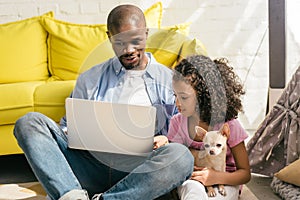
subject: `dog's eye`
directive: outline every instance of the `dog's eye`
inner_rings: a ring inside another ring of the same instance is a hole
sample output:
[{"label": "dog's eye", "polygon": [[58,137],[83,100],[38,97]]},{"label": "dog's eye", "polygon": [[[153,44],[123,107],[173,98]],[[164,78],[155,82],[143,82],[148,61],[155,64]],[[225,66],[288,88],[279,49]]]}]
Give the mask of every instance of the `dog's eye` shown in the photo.
[{"label": "dog's eye", "polygon": [[223,145],[220,144],[215,145],[219,148]]},{"label": "dog's eye", "polygon": [[209,144],[205,144],[204,146],[205,148],[209,148],[211,146]]}]

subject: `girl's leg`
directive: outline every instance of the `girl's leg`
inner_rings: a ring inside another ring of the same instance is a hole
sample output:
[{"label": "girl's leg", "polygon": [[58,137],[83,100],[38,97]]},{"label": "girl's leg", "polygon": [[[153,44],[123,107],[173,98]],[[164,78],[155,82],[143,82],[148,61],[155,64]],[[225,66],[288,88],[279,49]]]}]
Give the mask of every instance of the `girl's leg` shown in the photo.
[{"label": "girl's leg", "polygon": [[238,200],[239,192],[239,186],[225,186],[226,194],[226,196],[221,195],[218,191],[217,193],[217,189],[218,188],[214,187],[217,195],[214,197],[208,197],[205,187],[203,184],[197,181],[193,180],[186,180],[182,185],[178,187],[178,194],[180,199],[183,200],[200,200],[198,199],[205,200]]},{"label": "girl's leg", "polygon": [[208,196],[205,189],[204,185],[197,181],[193,180],[186,180],[182,185],[178,187],[178,195],[181,200],[208,200]]}]

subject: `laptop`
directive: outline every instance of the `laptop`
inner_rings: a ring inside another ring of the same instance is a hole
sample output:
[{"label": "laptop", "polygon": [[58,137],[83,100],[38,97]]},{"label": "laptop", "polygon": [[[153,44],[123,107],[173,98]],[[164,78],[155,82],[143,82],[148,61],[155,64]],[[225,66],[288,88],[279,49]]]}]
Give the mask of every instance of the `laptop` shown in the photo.
[{"label": "laptop", "polygon": [[156,108],[152,106],[145,106],[122,104],[108,102],[71,98],[66,98],[66,111],[68,134],[68,146],[71,148],[122,154],[144,156],[148,155],[153,150],[153,146],[156,116]]}]

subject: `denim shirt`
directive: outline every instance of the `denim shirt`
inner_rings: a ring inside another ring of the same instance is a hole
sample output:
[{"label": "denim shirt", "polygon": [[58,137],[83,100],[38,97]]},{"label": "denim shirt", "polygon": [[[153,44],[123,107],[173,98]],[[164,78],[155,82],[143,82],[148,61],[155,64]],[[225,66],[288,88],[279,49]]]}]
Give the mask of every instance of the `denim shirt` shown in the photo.
[{"label": "denim shirt", "polygon": [[[175,99],[172,87],[172,71],[165,66],[157,62],[151,53],[146,53],[150,61],[147,66],[144,76],[146,91],[151,102],[152,106],[156,107],[156,124],[155,135],[167,135],[168,127],[170,118],[177,112],[175,106]],[[112,102],[112,97],[108,95],[105,95],[108,90],[117,86],[123,78],[125,71],[117,57],[113,57],[105,62],[97,65],[88,70],[79,76],[74,89],[70,97],[91,100]],[[65,116],[63,117],[60,122],[61,127],[66,130],[67,121]]]}]

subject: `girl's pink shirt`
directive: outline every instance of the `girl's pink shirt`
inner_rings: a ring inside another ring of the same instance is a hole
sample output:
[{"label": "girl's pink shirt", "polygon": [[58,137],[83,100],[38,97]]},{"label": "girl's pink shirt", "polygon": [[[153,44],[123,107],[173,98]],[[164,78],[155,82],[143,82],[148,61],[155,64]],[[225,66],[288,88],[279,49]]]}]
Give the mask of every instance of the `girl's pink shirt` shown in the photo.
[{"label": "girl's pink shirt", "polygon": [[[187,119],[188,118],[179,113],[175,115],[171,118],[168,134],[167,136],[170,142],[173,142],[180,143],[188,147],[191,147],[197,149],[204,149],[203,144],[203,142],[199,142],[195,141],[189,137]],[[226,163],[226,171],[231,172],[236,170],[236,166],[235,163],[234,158],[231,152],[231,148],[232,148],[245,140],[248,136],[248,135],[237,119],[234,119],[227,122],[229,126],[230,130],[230,136],[227,142],[227,146]],[[216,126],[215,125],[214,130],[219,130],[221,126],[221,124]]]}]

